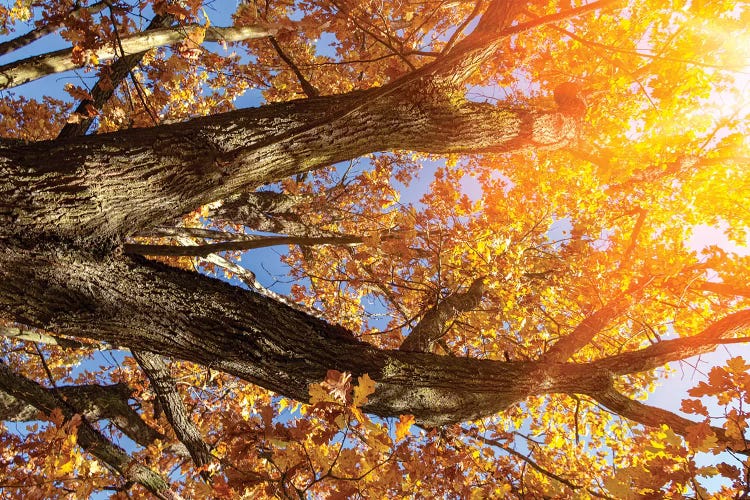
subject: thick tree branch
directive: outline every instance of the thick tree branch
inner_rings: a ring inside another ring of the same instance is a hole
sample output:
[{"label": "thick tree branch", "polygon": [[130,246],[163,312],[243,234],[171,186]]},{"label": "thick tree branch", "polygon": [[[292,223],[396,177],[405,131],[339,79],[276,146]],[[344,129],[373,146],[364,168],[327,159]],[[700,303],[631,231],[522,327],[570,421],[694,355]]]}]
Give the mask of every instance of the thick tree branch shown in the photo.
[{"label": "thick tree branch", "polygon": [[[87,451],[119,473],[125,480],[140,484],[157,497],[165,500],[177,498],[177,494],[171,490],[167,481],[158,474],[134,460],[121,448],[112,443],[88,422],[83,416],[77,430],[78,444]],[[12,372],[5,363],[0,362],[0,390],[28,403],[45,413],[49,414],[57,408],[61,409],[66,421],[70,421],[79,412],[71,405],[54,393],[33,381]]]},{"label": "thick tree branch", "polygon": [[201,471],[201,475],[207,482],[210,477],[205,467],[212,461],[211,449],[204,440],[200,432],[191,419],[166,364],[160,356],[146,351],[132,351],[133,356],[150,381],[166,417],[178,438],[187,448],[194,463]]},{"label": "thick tree branch", "polygon": [[[205,29],[205,41],[233,41],[268,37],[274,33],[274,29],[264,26],[220,27],[205,27],[198,25],[186,25],[145,31],[121,39],[120,47],[105,47],[94,50],[92,54],[100,61],[111,59],[119,55],[131,56],[140,54],[154,48],[173,44],[187,39]],[[73,60],[73,47],[13,62],[0,67],[0,90],[18,86],[54,73],[59,73],[83,66]]]},{"label": "thick tree branch", "polygon": [[423,425],[434,426],[492,415],[531,394],[554,392],[583,393],[607,381],[606,373],[594,371],[587,365],[542,363],[518,361],[504,362],[379,349],[357,340],[351,332],[255,293],[194,273],[177,270],[149,261],[128,258],[99,260],[81,255],[49,254],[20,250],[0,252],[0,317],[24,318],[24,322],[63,334],[116,342],[131,349],[147,350],[221,370],[291,398],[307,402],[310,384],[322,381],[330,368],[356,376],[367,373],[376,383],[376,390],[363,410],[382,416],[413,414]]},{"label": "thick tree branch", "polygon": [[[77,386],[60,386],[53,389],[43,389],[59,395],[90,421],[95,421],[107,419],[131,439],[142,446],[147,446],[158,440],[166,440],[164,436],[146,424],[128,403],[132,390],[124,384],[117,384],[106,386],[93,384]],[[40,411],[37,407],[8,393],[0,392],[0,420],[6,421],[25,422],[37,419]]]},{"label": "thick tree branch", "polygon": [[466,292],[454,294],[440,301],[436,305],[429,309],[403,342],[399,349],[405,351],[430,352],[433,343],[442,337],[446,332],[449,325],[460,313],[468,311],[477,307],[481,301],[484,290],[484,278],[480,277],[474,280]]},{"label": "thick tree branch", "polygon": [[277,104],[201,118],[184,123],[149,129],[132,129],[94,137],[26,144],[13,141],[0,141],[0,164],[7,169],[7,182],[0,186],[0,236],[11,231],[24,240],[46,233],[45,238],[77,240],[81,243],[129,235],[184,214],[197,207],[286,177],[377,151],[403,149],[435,153],[474,153],[561,148],[575,137],[578,122],[556,112],[541,112],[468,102],[459,106],[427,94],[420,96],[391,95],[389,99],[378,100],[376,90]]},{"label": "thick tree branch", "polygon": [[700,333],[695,336],[663,341],[652,345],[640,350],[629,352],[603,359],[589,364],[597,369],[603,369],[619,375],[648,371],[659,367],[671,362],[710,352],[725,339],[750,328],[750,309],[746,309],[727,316],[713,323]]},{"label": "thick tree branch", "polygon": [[[623,417],[646,426],[658,428],[662,425],[666,425],[676,433],[684,437],[689,435],[692,429],[701,423],[687,419],[669,411],[656,407],[650,406],[629,398],[623,395],[613,388],[606,391],[589,393],[588,395],[610,410]],[[724,429],[713,426],[710,428],[716,435],[720,444],[739,453],[748,454],[750,450],[745,449],[746,444],[737,442],[727,436]]]}]

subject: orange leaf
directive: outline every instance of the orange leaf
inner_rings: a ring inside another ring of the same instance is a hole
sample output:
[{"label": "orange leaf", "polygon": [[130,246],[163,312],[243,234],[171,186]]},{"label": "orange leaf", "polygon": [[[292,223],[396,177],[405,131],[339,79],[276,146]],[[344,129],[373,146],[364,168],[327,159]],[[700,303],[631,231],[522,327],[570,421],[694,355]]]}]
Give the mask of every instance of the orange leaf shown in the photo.
[{"label": "orange leaf", "polygon": [[398,422],[396,424],[396,440],[401,440],[409,434],[411,426],[415,423],[415,417],[412,415],[401,415]]}]

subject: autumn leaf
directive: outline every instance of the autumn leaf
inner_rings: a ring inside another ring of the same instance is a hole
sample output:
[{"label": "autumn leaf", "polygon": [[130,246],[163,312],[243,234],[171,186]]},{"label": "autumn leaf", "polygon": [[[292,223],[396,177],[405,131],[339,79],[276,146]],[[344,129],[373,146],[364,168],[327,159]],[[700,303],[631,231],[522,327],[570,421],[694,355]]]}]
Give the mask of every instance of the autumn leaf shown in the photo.
[{"label": "autumn leaf", "polygon": [[411,427],[415,422],[415,419],[413,415],[399,415],[399,420],[396,424],[396,440],[399,441],[408,435],[410,431]]},{"label": "autumn leaf", "polygon": [[375,383],[367,374],[358,377],[358,384],[354,387],[352,404],[354,407],[359,408],[368,402],[368,396],[375,392]]},{"label": "autumn leaf", "polygon": [[343,373],[336,370],[328,370],[326,378],[320,385],[336,400],[343,404],[347,403],[349,399],[349,393],[351,389],[351,374],[344,372]]}]

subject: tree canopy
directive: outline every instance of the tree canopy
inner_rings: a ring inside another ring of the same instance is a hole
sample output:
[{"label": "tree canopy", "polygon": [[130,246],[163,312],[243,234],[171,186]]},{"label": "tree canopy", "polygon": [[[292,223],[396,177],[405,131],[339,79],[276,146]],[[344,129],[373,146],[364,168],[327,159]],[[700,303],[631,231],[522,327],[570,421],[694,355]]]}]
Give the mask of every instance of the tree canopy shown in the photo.
[{"label": "tree canopy", "polygon": [[[741,353],[750,339],[748,87],[750,5],[740,2],[447,0],[258,2],[17,0],[0,6],[0,305],[0,489],[15,497],[80,498],[103,492],[118,498],[329,498],[441,497],[456,498],[747,498],[750,494],[749,437],[750,363]],[[673,384],[681,370],[694,387],[658,405],[648,400],[658,384]],[[701,243],[701,236],[719,229],[726,237],[718,244]]]}]

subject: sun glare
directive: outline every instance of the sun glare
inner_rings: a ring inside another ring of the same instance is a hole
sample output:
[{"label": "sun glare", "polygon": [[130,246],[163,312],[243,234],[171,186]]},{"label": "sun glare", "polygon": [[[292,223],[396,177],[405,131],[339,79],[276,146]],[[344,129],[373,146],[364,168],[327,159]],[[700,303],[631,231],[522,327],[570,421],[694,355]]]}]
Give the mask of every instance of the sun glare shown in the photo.
[{"label": "sun glare", "polygon": [[716,72],[721,72],[721,85],[713,91],[707,102],[715,110],[719,112],[719,116],[723,118],[740,117],[743,112],[747,112],[750,104],[750,53],[748,49],[750,45],[750,36],[736,32],[724,33],[718,33],[714,30],[709,29],[712,36],[722,40],[723,51],[729,60],[726,69],[717,69]]}]

